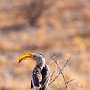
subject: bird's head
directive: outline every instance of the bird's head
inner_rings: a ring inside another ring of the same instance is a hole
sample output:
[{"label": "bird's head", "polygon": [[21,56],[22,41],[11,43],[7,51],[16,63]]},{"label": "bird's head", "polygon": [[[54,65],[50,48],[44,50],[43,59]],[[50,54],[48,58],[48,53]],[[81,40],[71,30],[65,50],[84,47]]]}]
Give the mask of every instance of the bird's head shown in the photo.
[{"label": "bird's head", "polygon": [[43,55],[38,53],[27,53],[22,55],[21,55],[19,59],[19,63],[24,60],[35,60],[37,65],[43,65],[41,64],[45,65],[45,59]]}]

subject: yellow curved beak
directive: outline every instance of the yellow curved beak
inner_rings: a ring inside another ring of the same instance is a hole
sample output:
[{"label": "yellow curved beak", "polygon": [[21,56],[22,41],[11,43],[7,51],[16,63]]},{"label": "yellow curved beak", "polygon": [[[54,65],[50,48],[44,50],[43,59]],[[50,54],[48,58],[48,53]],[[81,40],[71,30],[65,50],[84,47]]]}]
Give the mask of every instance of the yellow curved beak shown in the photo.
[{"label": "yellow curved beak", "polygon": [[21,55],[19,59],[19,63],[24,60],[28,60],[26,59],[30,60],[33,60],[33,54],[31,53],[27,53],[22,55]]}]

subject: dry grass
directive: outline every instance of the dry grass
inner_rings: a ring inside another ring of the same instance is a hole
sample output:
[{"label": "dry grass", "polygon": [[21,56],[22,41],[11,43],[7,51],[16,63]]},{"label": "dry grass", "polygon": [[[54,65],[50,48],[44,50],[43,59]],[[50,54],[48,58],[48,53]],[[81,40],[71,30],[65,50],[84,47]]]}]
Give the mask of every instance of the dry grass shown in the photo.
[{"label": "dry grass", "polygon": [[[89,90],[90,86],[90,80],[89,82],[90,76],[90,24],[90,11],[89,13],[90,7],[89,3],[90,4],[88,0],[58,0],[44,0],[46,1],[38,0],[1,0],[0,3],[0,90],[29,90],[30,86],[31,72],[32,71],[34,66],[33,63],[35,62],[29,62],[27,61],[20,64],[18,64],[18,56],[25,52],[39,52],[44,54],[48,63],[52,60],[51,56],[57,56],[57,60],[59,59],[63,59],[63,61],[60,61],[60,66],[62,67],[66,59],[70,58],[71,56],[71,60],[63,72],[64,72],[65,75],[67,80],[75,79],[74,81],[69,84],[69,88],[66,90]],[[62,76],[59,76],[56,80],[49,88],[49,90],[64,90],[64,85],[63,81]],[[51,68],[51,73],[54,69],[54,65],[51,65],[50,70]]]}]

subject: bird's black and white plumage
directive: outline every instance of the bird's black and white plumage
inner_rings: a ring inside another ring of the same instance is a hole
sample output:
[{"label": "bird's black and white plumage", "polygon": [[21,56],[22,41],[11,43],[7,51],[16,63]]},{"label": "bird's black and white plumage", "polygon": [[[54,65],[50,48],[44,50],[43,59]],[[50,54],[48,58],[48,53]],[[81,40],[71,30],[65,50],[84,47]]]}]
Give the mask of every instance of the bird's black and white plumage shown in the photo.
[{"label": "bird's black and white plumage", "polygon": [[34,59],[36,61],[36,65],[32,73],[31,85],[31,89],[34,90],[47,90],[49,84],[50,78],[50,72],[48,66],[49,65],[46,65],[45,59],[43,55],[36,53],[29,53],[31,54],[26,54],[21,57],[19,61],[20,63],[22,59],[23,60],[24,59],[25,60],[27,58]]},{"label": "bird's black and white plumage", "polygon": [[49,68],[48,67],[45,63],[45,58],[40,54],[34,54],[34,56],[33,56],[36,61],[36,67],[34,69],[32,74],[31,87],[32,88],[35,90],[47,90],[48,84],[49,84],[50,76]]},{"label": "bird's black and white plumage", "polygon": [[37,65],[34,69],[33,71],[31,83],[31,88],[36,89],[37,87],[37,90],[47,90],[48,85],[49,83],[50,75],[49,70],[47,65],[45,65],[42,69]]}]

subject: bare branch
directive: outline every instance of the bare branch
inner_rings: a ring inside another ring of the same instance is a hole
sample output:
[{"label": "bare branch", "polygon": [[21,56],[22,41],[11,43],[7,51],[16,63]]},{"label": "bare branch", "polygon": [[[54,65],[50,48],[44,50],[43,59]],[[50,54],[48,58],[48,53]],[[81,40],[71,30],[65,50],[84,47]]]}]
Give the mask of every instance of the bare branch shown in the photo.
[{"label": "bare branch", "polygon": [[[57,64],[55,68],[55,69],[50,76],[50,80],[51,82],[52,78],[58,69]],[[50,67],[51,63],[55,62],[54,61],[53,59],[49,64]],[[54,56],[53,58],[55,58]]]},{"label": "bare branch", "polygon": [[58,69],[57,65],[55,69],[53,72],[50,77],[51,77],[50,82],[52,79],[52,78],[57,71]]},{"label": "bare branch", "polygon": [[51,82],[48,84],[50,85],[58,78],[60,74],[62,75],[64,82],[65,86],[65,90],[68,88],[68,83],[74,80],[71,80],[67,82],[66,81],[65,77],[62,71],[64,70],[62,69],[64,69],[71,58],[71,57],[68,59],[62,68],[59,67],[58,63],[59,62],[55,60],[55,57],[53,57],[53,61],[52,62],[54,61],[57,67],[57,69],[59,72],[55,77],[52,81],[52,79],[52,78],[55,73],[56,69],[55,70],[51,75],[51,81],[50,79]]},{"label": "bare branch", "polygon": [[68,62],[70,61],[71,57],[66,61],[66,62],[62,68],[61,67],[61,71],[65,68]]},{"label": "bare branch", "polygon": [[49,83],[49,85],[52,84],[58,77],[60,73],[61,75],[61,71],[57,62],[53,56],[53,59],[59,70],[59,72],[57,76]]}]

